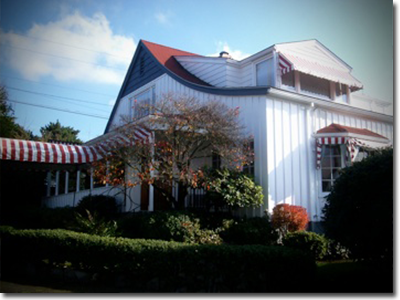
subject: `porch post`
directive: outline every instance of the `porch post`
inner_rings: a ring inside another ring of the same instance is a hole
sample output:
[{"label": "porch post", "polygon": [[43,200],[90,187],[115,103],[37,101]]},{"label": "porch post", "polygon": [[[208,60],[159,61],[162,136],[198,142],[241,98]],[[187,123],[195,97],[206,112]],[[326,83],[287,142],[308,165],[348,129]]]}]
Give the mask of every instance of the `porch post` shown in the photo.
[{"label": "porch post", "polygon": [[92,193],[93,187],[93,168],[90,168],[90,193]]},{"label": "porch post", "polygon": [[69,189],[69,173],[67,170],[65,173],[65,189],[64,193],[67,194]]},{"label": "porch post", "polygon": [[77,173],[76,177],[77,175],[76,182],[76,192],[79,192],[80,190],[80,170],[77,170]]},{"label": "porch post", "polygon": [[[149,204],[148,211],[154,211],[154,186],[151,184],[149,187]],[[152,161],[154,158],[154,145],[155,137],[154,130],[151,135],[150,141],[151,145],[151,153]],[[154,171],[150,171],[151,178],[152,177],[154,176]]]},{"label": "porch post", "polygon": [[47,183],[46,196],[49,197],[50,197],[51,187],[51,171],[48,171],[47,173],[47,177],[46,179]]},{"label": "porch post", "polygon": [[56,180],[55,195],[57,196],[59,193],[59,178],[60,172],[58,169],[56,172]]}]

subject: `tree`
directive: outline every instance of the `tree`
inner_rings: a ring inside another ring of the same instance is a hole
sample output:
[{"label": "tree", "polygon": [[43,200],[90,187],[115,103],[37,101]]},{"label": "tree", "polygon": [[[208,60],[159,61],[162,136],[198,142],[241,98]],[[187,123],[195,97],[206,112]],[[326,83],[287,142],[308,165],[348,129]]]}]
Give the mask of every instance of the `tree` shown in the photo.
[{"label": "tree", "polygon": [[57,121],[56,123],[51,122],[40,129],[41,135],[42,135],[41,140],[45,142],[55,141],[59,142],[63,142],[76,144],[80,144],[84,143],[78,138],[78,135],[80,131],[68,126],[62,126],[58,120]]},{"label": "tree", "polygon": [[33,133],[30,131],[25,129],[20,125],[15,122],[14,112],[11,106],[7,102],[8,98],[8,94],[6,89],[4,86],[0,86],[0,137],[23,139],[27,140],[34,139]]},{"label": "tree", "polygon": [[[129,142],[123,146],[115,144],[103,161],[95,164],[95,175],[100,181],[114,185],[123,185],[131,187],[145,183],[151,184],[166,197],[168,201],[172,202],[175,209],[183,209],[184,201],[188,187],[198,188],[204,176],[204,172],[194,164],[195,160],[206,157],[214,153],[220,155],[228,167],[240,169],[242,165],[250,163],[252,159],[252,154],[249,146],[251,138],[244,136],[244,129],[239,120],[239,107],[232,109],[217,101],[202,102],[192,97],[175,97],[171,94],[161,99],[154,105],[135,102],[134,107],[137,116],[150,115],[145,118],[136,118],[132,120],[125,120],[125,125],[115,129],[114,133],[124,136]],[[135,143],[134,134],[139,125],[144,126],[155,132],[155,138]],[[173,183],[178,184],[178,197],[174,196],[170,188]],[[127,169],[130,174],[124,174]]]}]

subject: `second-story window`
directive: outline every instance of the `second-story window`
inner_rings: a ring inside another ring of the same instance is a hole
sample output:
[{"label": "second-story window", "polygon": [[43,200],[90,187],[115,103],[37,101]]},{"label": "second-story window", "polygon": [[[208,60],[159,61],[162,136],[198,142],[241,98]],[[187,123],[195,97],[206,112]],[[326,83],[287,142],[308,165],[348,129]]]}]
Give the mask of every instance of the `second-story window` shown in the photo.
[{"label": "second-story window", "polygon": [[272,86],[273,84],[273,60],[272,58],[261,62],[256,65],[256,85],[259,86]]},{"label": "second-story window", "polygon": [[150,114],[151,112],[151,108],[154,104],[155,98],[155,92],[154,87],[152,87],[134,97],[133,112],[133,119],[137,119],[142,118]]}]

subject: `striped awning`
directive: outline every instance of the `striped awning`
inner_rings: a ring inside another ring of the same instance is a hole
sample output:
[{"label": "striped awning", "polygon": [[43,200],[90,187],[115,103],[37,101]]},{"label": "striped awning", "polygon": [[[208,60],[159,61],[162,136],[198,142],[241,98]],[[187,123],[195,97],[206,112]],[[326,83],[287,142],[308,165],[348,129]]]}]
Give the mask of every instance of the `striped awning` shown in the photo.
[{"label": "striped awning", "polygon": [[318,130],[315,136],[316,140],[316,165],[318,170],[321,166],[322,150],[323,145],[346,145],[347,150],[346,157],[346,162],[354,162],[360,147],[366,149],[377,149],[391,146],[390,140],[384,136],[365,128],[357,128],[334,123]]},{"label": "striped awning", "polygon": [[283,54],[279,53],[278,54],[278,62],[279,68],[281,72],[282,76],[283,75],[289,72],[294,70],[293,65]]},{"label": "striped awning", "polygon": [[[322,152],[323,145],[345,145],[347,146],[347,150],[351,155],[351,161],[354,161],[355,155],[355,139],[347,137],[318,137],[320,138],[316,138],[316,165],[319,170],[321,166]],[[348,156],[347,154],[346,160],[348,160]]]},{"label": "striped awning", "polygon": [[97,160],[102,157],[95,147],[91,146],[70,145],[31,141],[4,138],[0,138],[1,160],[9,160],[25,162],[51,163],[60,164],[76,164],[89,163]]},{"label": "striped awning", "polygon": [[0,138],[0,155],[1,160],[8,160],[24,162],[49,163],[58,164],[79,164],[90,163],[101,159],[113,149],[119,146],[126,146],[131,145],[139,140],[143,141],[149,139],[151,135],[151,132],[143,128],[137,128],[133,134],[133,140],[121,134],[116,134],[106,139],[105,141],[96,143],[92,145],[74,145],[54,143],[50,143],[24,140],[4,138]]},{"label": "striped awning", "polygon": [[282,75],[294,70],[320,78],[339,83],[346,84],[354,90],[358,90],[363,88],[362,83],[354,77],[347,71],[343,69],[335,68],[331,66],[327,66],[320,63],[314,61],[310,61],[287,52],[278,52],[278,64]]}]

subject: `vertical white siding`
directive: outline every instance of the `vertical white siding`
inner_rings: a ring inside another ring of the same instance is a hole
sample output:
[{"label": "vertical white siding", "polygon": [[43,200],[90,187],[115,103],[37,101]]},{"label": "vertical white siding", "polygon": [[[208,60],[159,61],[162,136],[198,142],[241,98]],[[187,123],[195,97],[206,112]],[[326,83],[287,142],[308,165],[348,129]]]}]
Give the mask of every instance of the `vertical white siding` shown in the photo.
[{"label": "vertical white siding", "polygon": [[309,163],[307,156],[306,144],[309,140],[306,133],[306,123],[305,110],[304,106],[297,104],[274,99],[267,99],[266,110],[266,129],[268,141],[267,146],[269,201],[269,211],[271,212],[274,206],[278,204],[285,203],[295,205],[301,205],[310,211],[308,188],[307,171]]},{"label": "vertical white siding", "polygon": [[[223,96],[194,91],[179,83],[167,75],[163,75],[140,89],[145,89],[151,86],[155,86],[158,100],[163,94],[170,93],[192,96],[202,101],[215,100],[223,102],[230,108],[240,107],[240,118],[247,128],[249,134],[254,135],[255,147],[255,179],[263,188],[265,197],[264,206],[258,209],[247,209],[242,212],[249,216],[261,216],[266,208],[270,213],[275,205],[282,203],[300,205],[306,208],[312,221],[320,221],[324,204],[323,196],[320,190],[320,173],[315,167],[316,152],[314,134],[320,129],[333,123],[360,128],[366,128],[387,137],[392,140],[393,136],[393,124],[386,123],[318,108],[312,108],[308,105],[271,98],[264,96]],[[117,112],[126,112],[126,103]],[[140,193],[136,193],[136,197],[140,197]]]},{"label": "vertical white siding", "polygon": [[281,203],[300,205],[306,208],[312,221],[320,221],[322,217],[322,210],[325,203],[324,196],[321,191],[320,178],[320,171],[316,170],[315,165],[316,154],[313,134],[320,129],[334,123],[359,128],[367,128],[392,140],[392,124],[371,120],[322,109],[315,109],[291,102],[268,98],[266,106],[266,132],[268,140],[267,146],[269,202],[269,211],[271,212],[274,206]]}]

